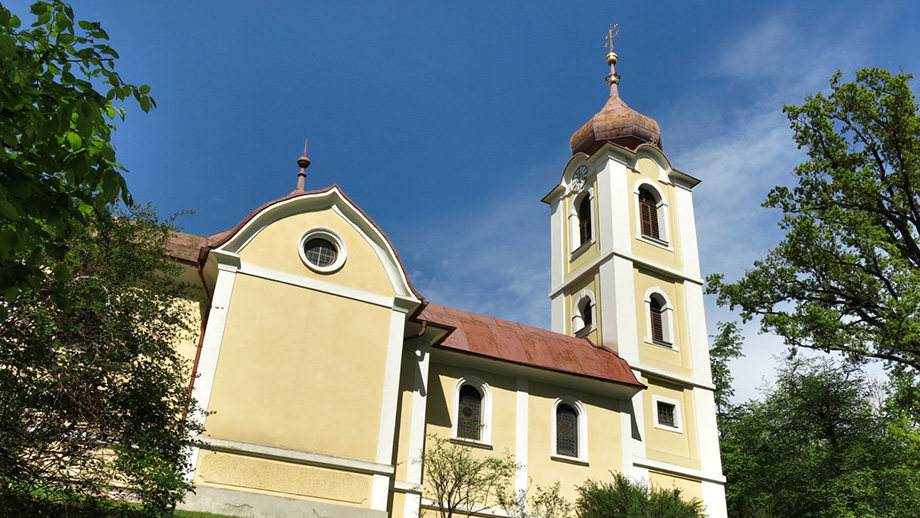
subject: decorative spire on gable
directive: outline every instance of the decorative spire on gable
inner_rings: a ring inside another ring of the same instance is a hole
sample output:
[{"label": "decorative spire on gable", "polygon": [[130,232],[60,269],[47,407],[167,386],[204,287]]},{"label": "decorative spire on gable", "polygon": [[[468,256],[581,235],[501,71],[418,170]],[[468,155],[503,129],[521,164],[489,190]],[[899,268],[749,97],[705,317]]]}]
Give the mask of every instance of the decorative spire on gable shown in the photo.
[{"label": "decorative spire on gable", "polygon": [[305,142],[302,156],[297,159],[297,163],[300,169],[297,175],[298,177],[297,184],[295,192],[305,192],[305,185],[306,173],[305,169],[310,166],[310,161],[306,155],[307,147],[307,139],[305,139]]}]

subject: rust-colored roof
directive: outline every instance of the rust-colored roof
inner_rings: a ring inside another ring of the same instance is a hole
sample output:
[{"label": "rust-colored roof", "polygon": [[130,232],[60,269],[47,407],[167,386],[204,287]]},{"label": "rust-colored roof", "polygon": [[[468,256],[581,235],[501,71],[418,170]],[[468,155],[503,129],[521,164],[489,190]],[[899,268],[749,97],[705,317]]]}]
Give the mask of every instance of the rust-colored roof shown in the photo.
[{"label": "rust-colored roof", "polygon": [[645,387],[635,376],[626,361],[609,349],[594,344],[586,338],[577,338],[530,326],[430,303],[416,318],[429,324],[453,330],[436,346],[441,348],[537,368],[566,373],[641,388]]},{"label": "rust-colored roof", "polygon": [[167,239],[165,246],[169,256],[182,262],[196,264],[199,256],[200,248],[206,245],[208,239],[199,236],[177,231],[172,231]]}]

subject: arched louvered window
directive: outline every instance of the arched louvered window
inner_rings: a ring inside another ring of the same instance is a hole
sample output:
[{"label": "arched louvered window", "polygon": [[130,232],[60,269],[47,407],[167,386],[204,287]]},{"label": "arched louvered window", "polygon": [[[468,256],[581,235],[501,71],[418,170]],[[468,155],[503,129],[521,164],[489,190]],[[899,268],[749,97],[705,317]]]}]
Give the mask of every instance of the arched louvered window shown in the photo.
[{"label": "arched louvered window", "polygon": [[664,319],[663,315],[664,311],[663,306],[658,297],[652,296],[649,302],[650,324],[653,341],[665,342],[664,325]]},{"label": "arched louvered window", "polygon": [[590,196],[584,195],[578,205],[577,211],[579,226],[579,244],[582,245],[590,241],[592,237],[592,227],[591,204]]},{"label": "arched louvered window", "polygon": [[578,457],[578,413],[572,406],[562,403],[557,406],[556,411],[556,454],[574,457]]},{"label": "arched louvered window", "polygon": [[470,439],[479,441],[481,439],[482,425],[482,394],[474,386],[468,385],[464,385],[460,388],[458,409],[457,436],[460,438]]},{"label": "arched louvered window", "polygon": [[590,298],[585,297],[581,306],[581,314],[584,327],[589,328],[593,326],[593,305]]},{"label": "arched louvered window", "polygon": [[641,228],[641,234],[656,239],[661,239],[659,228],[658,213],[658,203],[654,196],[646,189],[643,188],[639,190],[639,201]]}]

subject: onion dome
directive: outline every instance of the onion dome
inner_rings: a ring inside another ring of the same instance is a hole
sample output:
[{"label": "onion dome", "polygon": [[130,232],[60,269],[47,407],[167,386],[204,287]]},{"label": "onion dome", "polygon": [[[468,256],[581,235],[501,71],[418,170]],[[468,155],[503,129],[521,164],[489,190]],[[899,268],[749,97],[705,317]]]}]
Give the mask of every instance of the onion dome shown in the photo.
[{"label": "onion dome", "polygon": [[610,97],[600,112],[573,134],[570,143],[572,154],[583,152],[591,154],[607,141],[631,149],[635,149],[642,144],[650,144],[662,149],[659,125],[655,120],[632,109],[621,99],[618,92],[619,75],[614,71],[618,57],[613,48],[611,34],[610,41],[610,50],[606,58],[611,73],[607,76],[607,82],[610,87]]}]

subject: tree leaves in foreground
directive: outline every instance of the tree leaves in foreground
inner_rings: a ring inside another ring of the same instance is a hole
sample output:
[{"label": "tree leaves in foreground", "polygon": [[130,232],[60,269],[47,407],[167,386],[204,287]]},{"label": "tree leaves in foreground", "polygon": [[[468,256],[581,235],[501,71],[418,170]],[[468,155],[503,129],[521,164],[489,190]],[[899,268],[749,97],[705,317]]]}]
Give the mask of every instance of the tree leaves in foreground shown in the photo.
[{"label": "tree leaves in foreground", "polygon": [[703,518],[703,505],[697,498],[687,501],[683,500],[679,489],[665,489],[654,487],[650,489],[643,483],[632,481],[622,473],[613,473],[613,482],[601,482],[589,480],[577,488],[578,498],[575,504],[577,516],[583,518]]},{"label": "tree leaves in foreground", "polygon": [[188,469],[184,451],[200,428],[185,421],[190,364],[175,349],[178,340],[191,338],[190,312],[198,309],[184,300],[185,288],[176,282],[179,266],[165,258],[164,244],[169,232],[150,211],[137,210],[117,218],[100,211],[93,212],[88,225],[79,225],[61,262],[47,262],[44,267],[54,270],[63,264],[73,273],[66,286],[72,297],[68,311],[53,302],[44,288],[22,293],[8,304],[8,315],[0,323],[0,512],[4,516],[29,515],[18,510],[44,502],[58,504],[54,507],[106,505],[108,495],[137,497],[150,515],[167,514],[190,488],[181,474]]},{"label": "tree leaves in foreground", "polygon": [[763,330],[781,335],[788,345],[880,359],[920,371],[920,118],[917,103],[908,83],[911,74],[892,74],[879,68],[857,71],[855,82],[843,83],[839,73],[831,79],[831,94],[808,97],[802,106],[785,106],[798,146],[807,150],[808,161],[796,167],[797,187],[775,187],[763,205],[783,210],[784,239],[736,283],[724,283],[721,275],[709,276],[708,292],[718,294],[718,303],[740,308],[745,320],[760,316]]},{"label": "tree leaves in foreground", "polygon": [[[0,300],[12,301],[20,292],[40,288],[56,292],[55,303],[66,305],[68,298],[60,291],[69,275],[62,261],[69,240],[93,210],[107,210],[119,197],[126,202],[130,200],[122,173],[126,170],[116,160],[111,138],[115,119],[124,119],[125,111],[113,103],[134,97],[145,112],[155,105],[146,85],[138,87],[124,82],[114,68],[118,53],[107,44],[108,36],[98,22],[76,21],[72,8],[61,0],[37,1],[30,7],[34,22],[27,26],[6,7],[0,4]],[[50,272],[43,267],[46,255],[61,263],[52,278],[58,282],[47,282]],[[0,317],[6,308],[0,303]]]},{"label": "tree leaves in foreground", "polygon": [[727,419],[720,420],[723,467],[727,480],[727,504],[731,518],[829,518],[920,517],[920,432],[909,408],[918,409],[917,386],[911,374],[895,383],[886,400],[878,404],[878,392],[859,369],[851,365],[838,365],[829,360],[808,360],[792,358],[779,370],[776,384],[761,401],[752,401],[736,407]]}]

